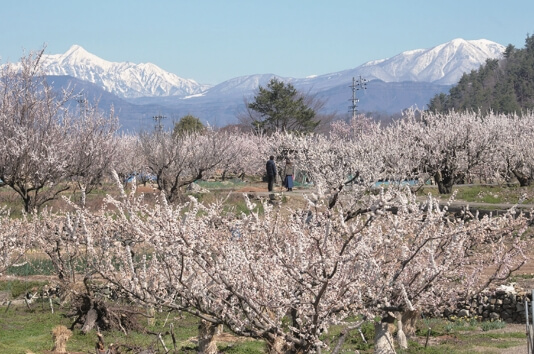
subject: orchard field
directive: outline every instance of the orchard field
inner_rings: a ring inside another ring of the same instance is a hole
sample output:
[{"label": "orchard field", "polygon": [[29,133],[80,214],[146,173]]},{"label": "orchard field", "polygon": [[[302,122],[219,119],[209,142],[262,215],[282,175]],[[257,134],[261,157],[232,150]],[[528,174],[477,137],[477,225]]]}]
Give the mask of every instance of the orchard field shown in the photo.
[{"label": "orchard field", "polygon": [[[255,124],[256,129],[202,127],[169,132],[157,126],[153,131],[130,135],[118,134],[114,112],[103,113],[86,100],[72,110],[72,92],[54,93],[38,77],[38,54],[24,58],[21,71],[4,68],[1,76],[0,173],[0,271],[4,297],[0,325],[0,348],[5,352],[52,350],[52,331],[56,333],[54,351],[92,351],[98,334],[100,352],[161,351],[304,353],[370,351],[383,353],[486,348],[492,335],[498,350],[525,343],[519,327],[507,323],[508,333],[491,333],[505,322],[462,318],[450,323],[440,318],[445,311],[491,287],[530,277],[526,263],[531,257],[531,212],[534,157],[534,113],[516,115],[468,112],[432,113],[412,110],[387,127],[358,116],[348,121],[334,121],[321,133],[283,129],[264,130],[265,124]],[[279,184],[288,158],[295,164],[295,189],[287,192],[279,185],[269,194],[263,181],[266,160],[272,155],[277,163]],[[306,130],[319,125],[306,123]]]},{"label": "orchard field", "polygon": [[[60,305],[60,298],[52,295],[54,312],[52,312],[47,298],[36,297],[29,306],[20,300],[25,295],[39,293],[50,287],[55,288],[59,281],[46,254],[30,252],[19,263],[29,262],[23,266],[10,268],[0,281],[0,293],[10,292],[16,301],[8,310],[5,301],[0,309],[4,313],[0,318],[1,337],[0,348],[4,353],[43,352],[53,348],[51,330],[58,325],[70,326],[74,319],[64,316],[72,312],[69,304]],[[526,351],[526,342],[524,324],[507,324],[501,321],[492,322],[473,319],[461,319],[421,318],[417,324],[417,331],[408,343],[408,349],[402,352],[461,353],[473,352],[502,353],[509,348],[510,352]],[[182,352],[195,352],[198,344],[198,319],[183,312],[154,312],[155,321],[149,326],[145,307],[132,306],[138,313],[139,329],[130,331],[126,335],[120,330],[104,331],[105,343],[116,343],[124,351],[128,348],[151,348],[158,352],[166,351],[156,335],[163,332],[162,338],[167,348],[172,351],[175,347],[169,332],[169,325],[173,323],[177,348]],[[458,186],[458,204],[475,203],[484,210],[503,210],[502,205],[516,199],[520,190],[530,195],[534,189],[502,186]],[[266,182],[231,180],[224,182],[198,182],[210,193],[189,192],[205,202],[232,193],[230,204],[241,209],[242,192],[257,198],[267,197]],[[265,344],[261,341],[237,337],[226,331],[215,338],[219,352],[238,353],[265,353]],[[362,352],[372,352],[374,333],[372,322],[366,322],[361,330],[367,344],[357,330],[349,334],[343,346],[343,352],[358,350]],[[95,332],[83,335],[77,326],[66,347],[70,353],[81,353],[92,352],[97,340]],[[292,193],[278,194],[277,198],[284,207],[302,207],[306,204],[303,195],[312,191],[311,186],[298,185]],[[513,274],[512,279],[527,290],[534,284],[534,271],[530,262]],[[101,205],[103,192],[87,196],[87,204],[96,211]],[[137,193],[143,193],[149,201],[157,191],[155,185],[139,186]],[[428,193],[437,194],[437,186],[427,186],[417,194],[421,199]],[[333,326],[329,331],[330,339],[341,335],[338,326]],[[2,200],[14,199],[12,192],[2,190]],[[104,185],[104,192],[116,195],[113,185]],[[53,208],[65,208],[59,200]],[[13,203],[12,208],[21,208],[22,204]],[[486,199],[489,194],[493,199],[491,204]],[[432,328],[427,342],[428,327]]]}]

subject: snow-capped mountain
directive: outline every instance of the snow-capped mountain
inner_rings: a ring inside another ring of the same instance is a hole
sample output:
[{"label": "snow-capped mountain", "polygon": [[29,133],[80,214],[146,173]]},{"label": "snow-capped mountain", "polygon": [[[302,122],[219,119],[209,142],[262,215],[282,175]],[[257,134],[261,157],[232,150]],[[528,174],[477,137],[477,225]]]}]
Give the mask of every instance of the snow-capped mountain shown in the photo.
[{"label": "snow-capped mountain", "polygon": [[[231,79],[215,86],[202,85],[192,80],[184,79],[165,71],[151,63],[137,64],[126,62],[109,62],[88,52],[78,45],[74,45],[65,54],[44,55],[45,71],[50,75],[67,75],[93,83],[122,98],[178,96],[183,97],[196,97],[207,94],[214,95],[243,95],[251,92],[260,85],[265,85],[275,74],[263,74],[244,76]],[[403,52],[391,58],[371,61],[352,69],[306,78],[280,78],[284,81],[290,82],[299,89],[316,92],[329,89],[341,84],[351,83],[352,77],[362,76],[368,80],[378,79],[387,82],[427,82],[446,85],[455,84],[463,73],[478,69],[489,58],[500,58],[505,49],[503,45],[485,39],[475,40],[455,39],[449,42],[427,49],[419,49]]]},{"label": "snow-capped mountain", "polygon": [[260,86],[265,87],[272,78],[276,77],[285,82],[296,80],[291,78],[286,78],[280,77],[274,74],[257,74],[255,75],[242,76],[230,79],[212,87],[205,91],[204,95],[229,95],[233,96],[238,95],[242,96],[252,93]]},{"label": "snow-capped mountain", "polygon": [[285,78],[270,74],[243,76],[226,81],[207,90],[206,95],[217,93],[234,94],[243,94],[247,92],[252,92],[260,83],[263,87],[273,77],[277,77],[285,82],[289,82],[301,91],[316,93],[331,89],[341,85],[350,85],[353,77],[361,76],[369,81],[374,80],[380,80],[387,83],[407,81],[411,82],[432,83],[442,85],[451,85],[457,83],[463,74],[477,69],[489,59],[498,59],[502,57],[505,46],[485,39],[475,40],[456,39],[429,49],[418,49],[403,52],[391,58],[372,61],[363,64],[353,69],[305,78]]},{"label": "snow-capped mountain", "polygon": [[191,95],[200,93],[210,86],[199,84],[193,80],[183,79],[174,74],[165,71],[153,64],[149,63],[136,64],[128,62],[110,62],[88,52],[78,45],[73,45],[65,54],[43,55],[43,63],[46,74],[59,76],[66,75],[96,84],[105,90],[123,98],[130,98],[148,96]]},{"label": "snow-capped mountain", "polygon": [[413,81],[420,82],[430,82],[444,84],[456,84],[463,74],[477,69],[489,59],[501,59],[505,50],[505,46],[485,39],[475,40],[456,39],[429,49],[419,49],[404,52],[388,59],[373,61],[364,64],[357,68],[361,75],[369,80],[378,79],[387,82]]}]

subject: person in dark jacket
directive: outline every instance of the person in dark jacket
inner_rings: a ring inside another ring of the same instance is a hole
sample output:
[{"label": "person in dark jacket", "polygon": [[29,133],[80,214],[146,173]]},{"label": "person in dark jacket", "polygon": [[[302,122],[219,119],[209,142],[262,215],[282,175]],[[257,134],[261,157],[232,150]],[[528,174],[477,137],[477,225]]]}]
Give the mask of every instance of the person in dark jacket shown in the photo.
[{"label": "person in dark jacket", "polygon": [[273,191],[273,187],[276,180],[276,173],[277,175],[276,166],[274,160],[274,156],[271,155],[268,160],[266,164],[267,179],[268,185],[268,191],[271,192]]}]

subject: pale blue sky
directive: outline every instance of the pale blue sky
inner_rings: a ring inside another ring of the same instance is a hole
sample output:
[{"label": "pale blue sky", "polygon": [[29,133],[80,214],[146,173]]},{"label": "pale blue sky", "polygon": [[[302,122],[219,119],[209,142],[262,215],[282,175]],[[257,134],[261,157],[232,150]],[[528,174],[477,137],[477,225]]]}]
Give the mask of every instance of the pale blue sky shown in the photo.
[{"label": "pale blue sky", "polygon": [[204,84],[216,84],[238,76],[270,73],[297,78],[330,73],[357,67],[367,61],[387,58],[408,50],[432,47],[456,38],[473,39],[485,39],[522,48],[527,34],[534,34],[534,0],[453,0],[445,1],[423,0],[271,0],[265,1],[243,0],[162,0],[158,1],[116,0],[67,1],[59,0],[0,0],[0,63],[18,61],[24,51],[38,50],[46,43],[46,54],[64,53],[74,44],[80,45],[90,52],[108,61],[150,62],[181,77],[195,80]]}]

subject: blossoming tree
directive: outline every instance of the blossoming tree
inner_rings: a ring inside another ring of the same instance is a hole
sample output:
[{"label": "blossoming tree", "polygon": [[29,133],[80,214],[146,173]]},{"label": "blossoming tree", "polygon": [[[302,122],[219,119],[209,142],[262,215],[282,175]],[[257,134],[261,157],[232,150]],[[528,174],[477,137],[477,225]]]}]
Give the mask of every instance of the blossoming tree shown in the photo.
[{"label": "blossoming tree", "polygon": [[454,184],[459,183],[469,182],[476,170],[484,167],[492,161],[492,152],[496,147],[498,139],[497,132],[492,127],[491,120],[479,114],[472,112],[452,112],[448,114],[439,114],[411,111],[402,119],[397,121],[391,131],[400,131],[404,136],[404,146],[412,145],[414,154],[410,155],[419,162],[417,169],[421,173],[425,173],[433,177],[441,194],[450,194]]},{"label": "blossoming tree", "polygon": [[192,132],[188,134],[181,134],[174,136],[171,132],[157,131],[149,134],[145,133],[140,136],[141,152],[144,156],[147,169],[155,176],[159,191],[164,191],[167,198],[170,202],[177,201],[181,188],[189,185],[199,179],[207,177],[218,169],[227,166],[230,162],[239,158],[240,152],[240,140],[237,135],[226,132],[218,132],[212,129],[207,129],[201,132]]},{"label": "blossoming tree", "polygon": [[69,107],[69,102],[73,97],[73,91],[55,92],[48,83],[42,70],[41,61],[43,50],[22,58],[19,65],[9,64],[2,66],[0,77],[0,183],[13,189],[21,198],[26,212],[33,212],[40,209],[43,204],[55,198],[70,187],[68,182],[74,179],[88,188],[98,182],[104,170],[109,166],[113,142],[110,138],[116,130],[116,123],[113,117],[106,117],[96,109],[89,107],[85,116],[79,118]]},{"label": "blossoming tree", "polygon": [[495,115],[495,128],[498,133],[500,143],[496,146],[494,156],[495,160],[493,165],[495,170],[504,176],[507,182],[511,182],[514,176],[522,187],[531,185],[534,180],[534,112],[526,112],[520,116],[518,115]]}]

